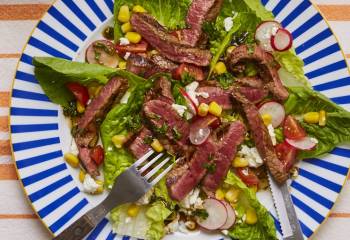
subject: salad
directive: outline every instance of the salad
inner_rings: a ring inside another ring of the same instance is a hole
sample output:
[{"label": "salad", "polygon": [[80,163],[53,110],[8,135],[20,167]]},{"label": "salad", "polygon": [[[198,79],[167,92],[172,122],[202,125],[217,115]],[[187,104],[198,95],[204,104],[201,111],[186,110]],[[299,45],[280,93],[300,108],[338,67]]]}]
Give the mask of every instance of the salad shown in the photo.
[{"label": "salad", "polygon": [[259,0],[147,0],[115,0],[114,25],[103,29],[102,37],[88,46],[85,53],[85,62],[76,62],[50,57],[34,57],[35,75],[44,91],[51,101],[62,106],[64,115],[70,120],[73,139],[71,150],[64,155],[65,159],[72,167],[80,168],[79,179],[85,192],[92,194],[99,194],[111,188],[116,177],[152,148],[157,153],[163,152],[178,160],[169,174],[137,202],[116,207],[109,215],[114,231],[120,234],[146,239],[159,239],[174,232],[188,233],[201,229],[211,232],[222,233],[234,239],[276,239],[274,220],[258,199],[256,193],[268,190],[267,170],[279,184],[298,175],[297,162],[303,159],[313,158],[329,152],[339,144],[350,141],[350,113],[311,88],[303,72],[303,63],[294,52],[292,35],[262,6]]}]

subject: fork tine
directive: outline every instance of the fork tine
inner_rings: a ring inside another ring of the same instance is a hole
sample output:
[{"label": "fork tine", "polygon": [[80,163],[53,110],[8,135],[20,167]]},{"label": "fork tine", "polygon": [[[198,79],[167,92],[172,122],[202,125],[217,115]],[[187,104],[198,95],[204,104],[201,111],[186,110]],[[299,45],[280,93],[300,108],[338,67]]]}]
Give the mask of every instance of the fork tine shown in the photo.
[{"label": "fork tine", "polygon": [[159,154],[146,164],[138,171],[141,173],[142,173],[147,169],[153,164],[161,157],[165,154],[163,153],[161,153]]},{"label": "fork tine", "polygon": [[132,165],[135,167],[137,167],[141,164],[149,157],[154,153],[154,150],[152,149],[151,148],[149,152],[148,152],[139,159]]},{"label": "fork tine", "polygon": [[179,161],[177,160],[176,159],[175,163],[174,163],[169,166],[160,174],[149,184],[154,185],[157,183],[171,170],[174,165],[175,164]]},{"label": "fork tine", "polygon": [[172,157],[168,157],[165,159],[154,168],[148,173],[143,177],[147,180],[148,180],[157,172],[159,172],[157,171],[161,169],[160,168],[164,166],[171,158]]}]

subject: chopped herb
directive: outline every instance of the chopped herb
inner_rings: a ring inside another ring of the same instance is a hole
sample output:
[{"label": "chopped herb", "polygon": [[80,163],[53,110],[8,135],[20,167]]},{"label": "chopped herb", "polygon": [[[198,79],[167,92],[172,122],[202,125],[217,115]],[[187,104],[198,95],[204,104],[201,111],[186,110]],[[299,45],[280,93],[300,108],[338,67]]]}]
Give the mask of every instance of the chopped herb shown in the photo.
[{"label": "chopped herb", "polygon": [[204,220],[208,218],[209,214],[208,213],[205,209],[196,209],[193,213],[193,215],[198,217]]},{"label": "chopped herb", "polygon": [[71,134],[74,138],[78,133],[78,126],[76,125],[77,126],[73,126],[71,129]]},{"label": "chopped herb", "polygon": [[63,112],[65,116],[70,117],[74,117],[79,115],[78,111],[77,113],[76,101],[71,101],[69,102],[67,107],[63,107]]},{"label": "chopped herb", "polygon": [[176,127],[175,127],[171,130],[173,131],[173,135],[175,139],[176,140],[180,140],[182,136],[182,134],[178,131]]},{"label": "chopped herb", "polygon": [[168,129],[168,125],[164,122],[162,126],[159,128],[155,128],[154,131],[159,134],[161,135],[165,135]]},{"label": "chopped herb", "polygon": [[105,38],[109,40],[113,40],[114,38],[114,28],[110,26],[108,26],[108,28],[107,26],[103,32],[104,39]]},{"label": "chopped herb", "polygon": [[161,116],[157,114],[154,113],[150,113],[149,116],[149,118],[157,120],[160,120],[161,118]]},{"label": "chopped herb", "polygon": [[257,67],[256,64],[255,64],[252,62],[247,62],[245,68],[244,72],[246,76],[251,77],[253,77],[257,75],[258,73]]},{"label": "chopped herb", "polygon": [[100,61],[101,53],[95,50],[94,52],[95,56],[95,60],[100,63]]},{"label": "chopped herb", "polygon": [[125,127],[128,131],[132,132],[136,132],[140,130],[142,126],[141,118],[140,115],[135,115],[137,116],[130,116],[126,117],[126,122]]},{"label": "chopped herb", "polygon": [[146,136],[143,140],[144,143],[149,145],[152,144],[153,140],[153,137],[151,136]]},{"label": "chopped herb", "polygon": [[210,173],[214,173],[216,169],[216,164],[212,162],[210,163],[206,163],[202,166]]},{"label": "chopped herb", "polygon": [[251,55],[254,53],[255,49],[255,45],[251,44],[247,44],[248,50],[248,54]]},{"label": "chopped herb", "polygon": [[222,88],[227,89],[233,84],[234,80],[234,78],[231,73],[227,72],[226,73],[218,75],[216,78],[219,83],[220,84]]},{"label": "chopped herb", "polygon": [[94,46],[95,49],[100,49],[104,51],[105,52],[110,55],[114,55],[114,50],[111,46],[107,46],[106,44],[99,42],[95,42],[93,46]]},{"label": "chopped herb", "polygon": [[183,85],[187,85],[193,82],[194,80],[195,82],[195,78],[188,72],[184,72],[181,77],[181,82]]},{"label": "chopped herb", "polygon": [[237,33],[232,36],[231,45],[238,46],[239,46],[248,42],[251,42],[247,40],[249,40],[249,36],[250,36],[249,32],[244,31],[246,32],[241,32]]},{"label": "chopped herb", "polygon": [[214,158],[214,154],[210,153],[212,154],[209,154],[208,159],[210,161],[212,161]]},{"label": "chopped herb", "polygon": [[274,129],[274,130],[276,137],[277,142],[280,143],[284,141],[284,138],[283,131],[282,127],[281,127]]}]

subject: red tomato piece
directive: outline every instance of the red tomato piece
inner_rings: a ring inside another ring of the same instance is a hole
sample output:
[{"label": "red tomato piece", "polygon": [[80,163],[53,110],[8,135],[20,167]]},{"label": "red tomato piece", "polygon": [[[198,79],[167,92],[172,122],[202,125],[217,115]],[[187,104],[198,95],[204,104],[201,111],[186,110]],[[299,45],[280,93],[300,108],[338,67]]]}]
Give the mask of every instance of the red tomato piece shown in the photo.
[{"label": "red tomato piece", "polygon": [[99,145],[95,146],[92,150],[91,149],[90,156],[94,162],[98,165],[100,165],[104,160],[104,149]]},{"label": "red tomato piece", "polygon": [[237,174],[244,183],[248,186],[252,186],[257,185],[259,184],[259,180],[255,173],[248,168],[236,168],[236,170]]},{"label": "red tomato piece", "polygon": [[72,93],[78,102],[79,101],[83,106],[87,106],[86,105],[89,99],[89,95],[88,91],[86,87],[78,83],[74,82],[69,82],[71,83],[66,84],[66,86]]},{"label": "red tomato piece", "polygon": [[290,145],[286,142],[282,142],[275,146],[275,151],[279,159],[285,166],[285,170],[288,171],[292,168],[296,159],[297,153],[298,152],[296,148]]},{"label": "red tomato piece", "polygon": [[116,45],[116,49],[118,54],[123,55],[127,52],[134,53],[144,53],[146,52],[148,48],[148,44],[147,42],[142,40],[141,42],[136,44],[120,45]]},{"label": "red tomato piece", "polygon": [[173,71],[172,76],[173,78],[177,80],[181,80],[184,74],[187,73],[191,76],[197,81],[201,81],[205,79],[205,76],[203,71],[202,68],[194,65],[183,63]]},{"label": "red tomato piece", "polygon": [[289,115],[288,115],[285,120],[284,122],[283,131],[285,137],[291,139],[297,140],[306,137],[306,133],[305,131],[299,123],[293,116]]}]

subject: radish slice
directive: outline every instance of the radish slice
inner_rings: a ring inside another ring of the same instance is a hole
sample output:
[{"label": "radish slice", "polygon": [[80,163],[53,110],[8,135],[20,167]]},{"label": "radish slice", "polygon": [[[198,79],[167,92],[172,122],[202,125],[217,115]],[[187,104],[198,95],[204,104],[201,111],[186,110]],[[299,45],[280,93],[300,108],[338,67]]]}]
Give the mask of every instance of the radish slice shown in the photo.
[{"label": "radish slice", "polygon": [[119,62],[119,58],[116,52],[116,51],[115,47],[113,43],[107,40],[99,40],[90,44],[86,51],[86,61],[91,64],[98,64],[106,66],[113,68],[117,67]]},{"label": "radish slice", "polygon": [[318,142],[317,139],[309,137],[305,137],[299,140],[286,139],[286,142],[292,146],[298,149],[303,150],[312,150],[316,146]]},{"label": "radish slice", "polygon": [[279,29],[282,28],[280,24],[281,23],[279,23],[275,21],[264,21],[256,28],[255,37],[255,39],[259,42],[259,46],[265,50],[266,51],[273,51],[273,49],[271,45],[271,37],[276,34]]},{"label": "radish slice", "polygon": [[196,115],[198,113],[198,109],[196,104],[195,103],[185,90],[182,88],[179,89],[179,90],[181,94],[182,94],[186,101],[188,106],[190,109],[192,113]]},{"label": "radish slice", "polygon": [[292,46],[293,40],[291,33],[288,30],[281,28],[276,32],[276,34],[271,37],[271,45],[273,49],[280,52],[289,50]]},{"label": "radish slice", "polygon": [[202,144],[207,140],[210,135],[211,131],[209,127],[206,127],[202,128],[191,128],[190,131],[189,138],[191,143],[195,145],[200,145]]},{"label": "radish slice", "polygon": [[259,111],[260,115],[268,114],[272,117],[272,121],[271,123],[274,128],[278,127],[283,121],[285,117],[285,111],[284,107],[280,103],[272,101],[262,104],[261,107],[260,106]]},{"label": "radish slice", "polygon": [[208,230],[215,230],[221,228],[226,222],[228,216],[226,208],[224,204],[220,201],[216,199],[210,198],[205,200],[204,201],[203,205],[208,214],[208,216],[206,219],[198,218],[196,220],[199,225],[204,228]]},{"label": "radish slice", "polygon": [[219,228],[223,230],[228,229],[234,224],[236,219],[236,215],[234,210],[230,204],[225,201],[220,201],[225,205],[227,212],[227,216],[228,214],[226,221],[226,223],[221,227]]}]

